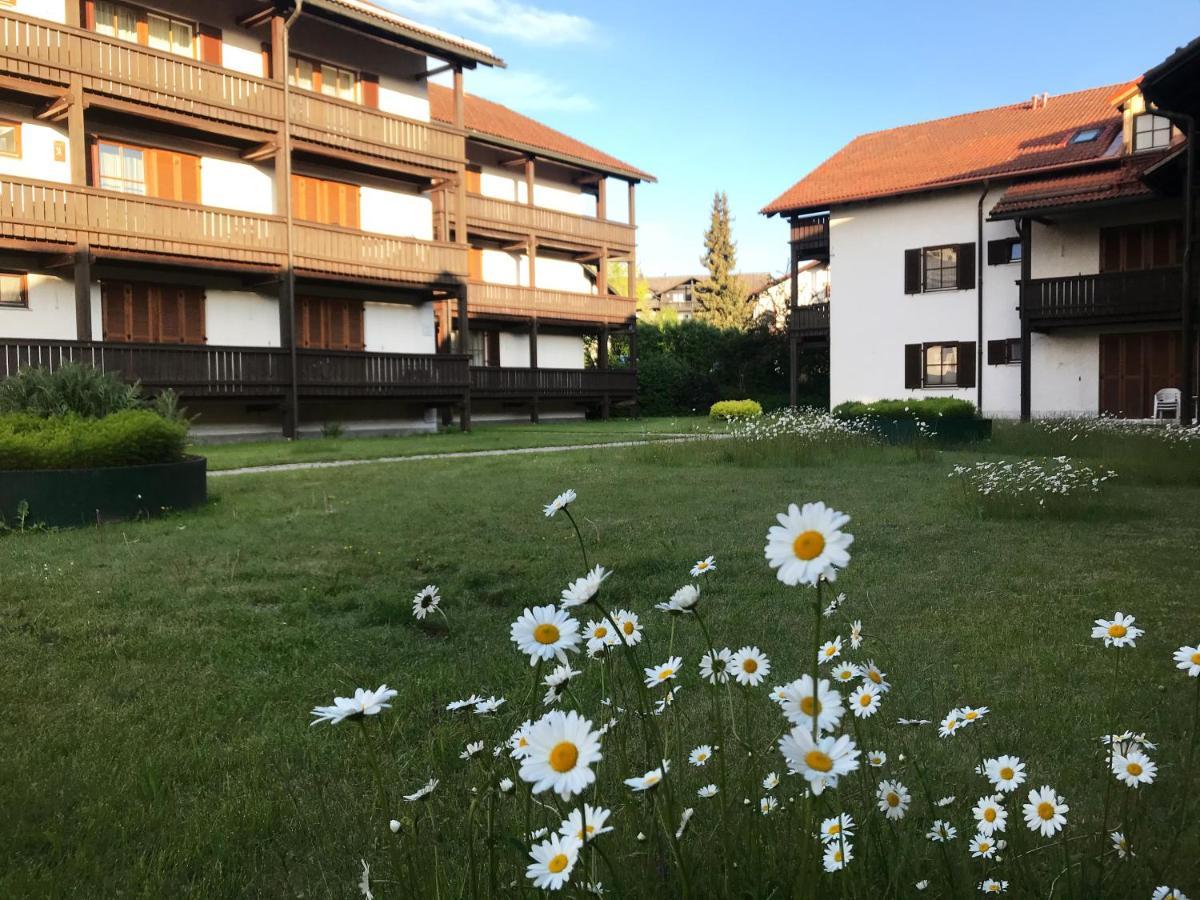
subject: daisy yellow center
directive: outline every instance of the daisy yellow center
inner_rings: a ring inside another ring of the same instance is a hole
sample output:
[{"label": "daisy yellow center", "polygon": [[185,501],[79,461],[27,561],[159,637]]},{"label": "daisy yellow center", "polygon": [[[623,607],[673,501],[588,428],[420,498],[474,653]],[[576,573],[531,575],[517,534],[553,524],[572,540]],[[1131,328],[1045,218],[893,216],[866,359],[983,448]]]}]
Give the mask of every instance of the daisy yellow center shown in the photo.
[{"label": "daisy yellow center", "polygon": [[670,668],[664,668],[659,674],[659,680],[665,680],[672,677],[674,673],[674,670]]},{"label": "daisy yellow center", "polygon": [[839,849],[833,853],[833,860],[838,863],[842,862],[842,853]]},{"label": "daisy yellow center", "polygon": [[538,625],[534,630],[533,636],[536,641],[545,645],[549,645],[558,641],[560,636],[560,631],[556,625],[548,623]]},{"label": "daisy yellow center", "polygon": [[742,667],[745,672],[752,674],[756,672],[758,668],[758,662],[753,659],[747,659],[743,661]]},{"label": "daisy yellow center", "polygon": [[556,874],[565,870],[569,862],[568,856],[560,853],[551,858],[547,864],[547,868],[549,872]]},{"label": "daisy yellow center", "polygon": [[705,569],[709,566],[707,562],[700,561],[702,562],[697,563],[697,568],[700,569]]},{"label": "daisy yellow center", "polygon": [[826,648],[825,653],[828,656],[833,656],[837,651],[836,646],[831,645]]},{"label": "daisy yellow center", "polygon": [[872,703],[872,696],[869,694],[863,694],[860,698],[860,705],[863,707],[869,707]]},{"label": "daisy yellow center", "polygon": [[1114,622],[1113,624],[1109,625],[1107,631],[1108,635],[1113,638],[1119,638],[1124,637],[1127,633],[1127,628],[1123,625]]},{"label": "daisy yellow center", "polygon": [[627,621],[622,624],[622,629],[626,635],[632,635],[634,632],[634,625],[631,621]]},{"label": "daisy yellow center", "polygon": [[821,710],[821,703],[813,696],[806,696],[801,699],[800,704],[801,711],[806,715],[811,717],[815,714],[820,714]]},{"label": "daisy yellow center", "polygon": [[965,714],[964,718],[967,720],[973,720],[978,717],[978,712],[972,711]]},{"label": "daisy yellow center", "polygon": [[870,680],[875,683],[879,684],[883,682],[879,673],[873,670],[871,670],[867,673]]},{"label": "daisy yellow center", "polygon": [[1004,767],[999,770],[999,775],[1002,780],[1011,780],[1014,776],[1014,770],[1009,767]]},{"label": "daisy yellow center", "polygon": [[656,784],[659,780],[660,776],[652,773],[646,776],[644,780],[646,785],[652,785]]},{"label": "daisy yellow center", "polygon": [[836,835],[841,832],[841,828],[840,824],[832,824],[827,832],[831,835]]},{"label": "daisy yellow center", "polygon": [[607,628],[601,626],[596,629],[594,633],[595,637],[602,638],[606,637],[607,633]]},{"label": "daisy yellow center", "polygon": [[986,853],[990,848],[990,843],[984,841],[979,843],[978,848],[981,852]]},{"label": "daisy yellow center", "polygon": [[1127,772],[1134,777],[1138,776],[1143,773],[1143,768],[1138,762],[1130,762],[1127,766]]},{"label": "daisy yellow center", "polygon": [[1048,821],[1054,817],[1055,812],[1053,804],[1046,801],[1043,801],[1037,805],[1037,815],[1042,819]]},{"label": "daisy yellow center", "polygon": [[1200,651],[1192,653],[1191,660],[1192,665],[1200,665]]},{"label": "daisy yellow center", "polygon": [[805,756],[805,761],[809,768],[823,773],[831,771],[833,767],[833,762],[829,755],[819,750],[813,749],[808,752]]},{"label": "daisy yellow center", "polygon": [[825,548],[825,538],[820,532],[813,530],[803,532],[793,541],[793,551],[796,557],[806,562],[819,556]]},{"label": "daisy yellow center", "polygon": [[702,752],[697,754],[697,760],[705,760],[709,757],[707,753]]},{"label": "daisy yellow center", "polygon": [[576,765],[579,754],[577,746],[569,741],[563,741],[554,746],[549,755],[549,763],[552,769],[559,773],[565,773],[571,771]]},{"label": "daisy yellow center", "polygon": [[983,813],[983,819],[988,822],[994,822],[996,818],[996,813],[995,809],[991,808],[986,808]]},{"label": "daisy yellow center", "polygon": [[889,806],[894,807],[898,806],[900,802],[899,796],[894,792],[888,792],[886,799]]}]

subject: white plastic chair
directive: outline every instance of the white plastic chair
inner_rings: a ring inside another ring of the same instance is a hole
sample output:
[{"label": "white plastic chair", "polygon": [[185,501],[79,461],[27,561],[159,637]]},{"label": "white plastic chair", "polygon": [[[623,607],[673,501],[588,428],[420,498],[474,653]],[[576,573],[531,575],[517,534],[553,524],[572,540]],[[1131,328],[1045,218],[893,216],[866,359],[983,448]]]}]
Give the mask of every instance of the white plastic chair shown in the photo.
[{"label": "white plastic chair", "polygon": [[1180,415],[1182,399],[1182,391],[1177,388],[1164,388],[1157,391],[1154,396],[1153,417],[1157,420],[1165,414],[1178,421]]}]

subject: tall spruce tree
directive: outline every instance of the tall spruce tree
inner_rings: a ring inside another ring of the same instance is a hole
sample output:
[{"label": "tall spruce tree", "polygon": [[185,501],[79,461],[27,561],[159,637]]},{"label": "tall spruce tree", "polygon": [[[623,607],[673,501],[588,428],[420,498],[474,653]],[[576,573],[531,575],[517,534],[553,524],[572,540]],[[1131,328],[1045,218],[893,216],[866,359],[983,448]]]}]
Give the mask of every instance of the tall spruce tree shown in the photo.
[{"label": "tall spruce tree", "polygon": [[717,192],[714,196],[709,227],[704,235],[705,254],[700,258],[710,275],[695,287],[695,296],[701,307],[700,317],[717,327],[744,329],[750,325],[752,317],[744,286],[735,273],[736,263],[736,245],[732,238],[731,221],[727,197],[724,192]]}]

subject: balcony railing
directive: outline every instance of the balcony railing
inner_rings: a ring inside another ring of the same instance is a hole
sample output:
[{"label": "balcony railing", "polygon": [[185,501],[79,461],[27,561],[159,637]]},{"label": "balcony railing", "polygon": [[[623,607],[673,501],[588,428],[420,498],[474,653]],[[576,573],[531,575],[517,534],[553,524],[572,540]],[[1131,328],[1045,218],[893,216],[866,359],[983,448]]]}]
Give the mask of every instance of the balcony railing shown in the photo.
[{"label": "balcony railing", "polygon": [[529,318],[536,315],[541,318],[574,322],[622,325],[631,321],[636,313],[636,300],[612,295],[587,294],[472,281],[469,290],[469,307],[472,314]]},{"label": "balcony railing", "polygon": [[[139,381],[149,389],[172,388],[184,397],[281,397],[290,385],[290,355],[285,349],[171,344],[143,344],[103,342],[0,340],[0,379],[33,365],[54,370],[66,363],[75,362],[112,372],[129,382]],[[387,396],[411,399],[456,398],[463,394],[469,382],[468,356],[453,354],[417,354],[297,350],[298,388],[303,396]]]},{"label": "balcony railing", "polygon": [[1026,301],[1026,315],[1034,327],[1118,322],[1167,321],[1179,318],[1181,313],[1182,268],[1178,266],[1144,270],[1037,279],[1030,280],[1030,294]]},{"label": "balcony railing", "polygon": [[830,252],[829,223],[829,215],[820,215],[798,221],[791,229],[791,241],[796,250],[800,259],[827,258]]},{"label": "balcony railing", "polygon": [[471,370],[472,394],[477,397],[522,399],[536,396],[544,398],[598,398],[606,395],[612,398],[632,398],[637,392],[637,372],[630,369],[571,369],[484,367],[473,366]]},{"label": "balcony railing", "polygon": [[[280,217],[195,206],[96,189],[0,176],[0,238],[71,247],[84,242],[93,248],[275,268],[286,263],[286,223]],[[465,246],[374,234],[309,223],[296,223],[293,236],[297,270],[313,273],[343,275],[422,284],[454,282],[467,274],[467,256]]]},{"label": "balcony railing", "polygon": [[518,203],[471,193],[468,197],[467,213],[471,223],[519,234],[531,233],[542,237],[591,246],[606,246],[618,253],[632,250],[636,240],[636,228],[629,224],[569,213],[533,205]]},{"label": "balcony railing", "polygon": [[792,330],[801,336],[828,336],[830,328],[830,302],[824,302],[799,306],[793,313]]},{"label": "balcony railing", "polygon": [[[0,68],[4,73],[66,85],[74,74],[81,78],[84,90],[97,95],[272,133],[277,132],[284,113],[283,89],[280,83],[76,28],[8,12],[0,14]],[[298,89],[291,94],[295,139],[450,170],[465,157],[464,133],[440,124],[415,120]]]}]

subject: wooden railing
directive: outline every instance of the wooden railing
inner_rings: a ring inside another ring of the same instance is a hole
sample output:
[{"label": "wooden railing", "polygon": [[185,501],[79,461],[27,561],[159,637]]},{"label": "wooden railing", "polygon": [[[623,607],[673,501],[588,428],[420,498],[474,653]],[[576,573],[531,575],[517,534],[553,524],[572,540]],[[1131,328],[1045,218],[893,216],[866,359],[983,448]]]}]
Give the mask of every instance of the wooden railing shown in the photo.
[{"label": "wooden railing", "polygon": [[635,245],[637,229],[629,224],[569,213],[528,204],[523,204],[471,193],[468,197],[467,213],[471,222],[521,234],[532,233],[541,237],[558,238],[573,243],[580,243],[592,246],[607,246],[615,252],[627,252]]},{"label": "wooden railing", "polygon": [[[0,339],[0,379],[29,367],[60,368],[64,363],[75,362],[115,373],[127,382],[139,381],[149,389],[172,388],[185,397],[211,397],[232,396],[255,397],[282,396],[290,386],[290,354],[286,349],[195,345]],[[455,354],[418,354],[297,350],[297,382],[301,394],[313,396],[390,396],[414,399],[462,396],[470,381],[467,356]]]},{"label": "wooden railing", "polygon": [[[67,85],[72,74],[80,76],[85,92],[272,133],[277,132],[284,115],[283,89],[281,83],[76,28],[3,11],[0,15],[0,68],[4,73]],[[291,93],[295,139],[453,171],[465,158],[465,134],[444,124],[419,121],[298,89]]]},{"label": "wooden railing", "polygon": [[529,288],[485,282],[471,282],[469,289],[469,307],[472,314],[529,317],[536,315],[548,319],[593,323],[624,324],[635,318],[636,300],[623,297]]},{"label": "wooden railing", "polygon": [[[18,179],[0,176],[0,238],[70,246],[84,242],[95,248],[218,261],[276,268],[286,263],[286,224],[281,217],[202,207],[96,189]],[[293,230],[297,270],[418,283],[452,283],[466,277],[468,255],[464,246],[297,222]]]},{"label": "wooden railing", "polygon": [[824,302],[799,306],[792,314],[793,318],[792,329],[803,336],[809,336],[828,335],[830,327],[830,302]]},{"label": "wooden railing", "polygon": [[1181,316],[1182,267],[1176,266],[1145,270],[1037,279],[1030,280],[1030,294],[1026,302],[1026,315],[1035,327],[1058,324],[1081,324],[1125,321],[1130,322],[1171,320]]},{"label": "wooden railing", "polygon": [[830,240],[829,235],[829,215],[820,215],[798,221],[791,229],[791,242],[795,246],[800,259],[811,258],[822,258],[828,256]]},{"label": "wooden railing", "polygon": [[633,397],[637,390],[637,372],[631,369],[570,369],[489,367],[471,366],[472,394],[482,397],[498,397],[527,398],[532,396],[570,398],[603,397]]}]

